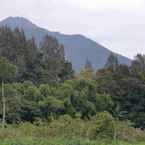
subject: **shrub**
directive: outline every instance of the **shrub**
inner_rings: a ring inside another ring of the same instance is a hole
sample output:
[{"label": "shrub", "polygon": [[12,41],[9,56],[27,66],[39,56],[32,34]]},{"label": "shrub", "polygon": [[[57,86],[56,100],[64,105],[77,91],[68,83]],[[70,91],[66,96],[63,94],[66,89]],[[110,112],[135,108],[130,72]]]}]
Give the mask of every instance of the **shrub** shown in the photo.
[{"label": "shrub", "polygon": [[110,114],[107,112],[100,112],[102,113],[98,113],[96,117],[96,135],[99,137],[106,137],[113,138],[115,134],[115,121],[111,114]]}]

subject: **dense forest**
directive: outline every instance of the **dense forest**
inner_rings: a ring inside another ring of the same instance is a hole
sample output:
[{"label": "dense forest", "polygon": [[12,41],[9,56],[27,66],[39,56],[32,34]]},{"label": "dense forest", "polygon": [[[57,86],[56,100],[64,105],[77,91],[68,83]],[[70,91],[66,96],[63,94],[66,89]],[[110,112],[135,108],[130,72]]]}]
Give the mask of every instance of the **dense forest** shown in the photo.
[{"label": "dense forest", "polygon": [[[58,125],[60,127],[56,122],[56,120],[63,125],[62,129],[72,123],[65,124],[67,122],[72,122],[73,125],[78,123],[78,126],[83,133],[85,136],[85,130],[81,130],[81,124],[87,127],[88,124],[96,125],[95,135],[99,134],[105,131],[105,134],[112,138],[116,137],[114,128],[114,124],[128,123],[128,130],[135,132],[137,128],[142,136],[145,126],[145,56],[140,54],[135,57],[130,66],[119,64],[117,56],[113,53],[110,54],[104,68],[97,70],[93,68],[90,61],[86,59],[86,64],[82,67],[82,71],[78,73],[73,70],[70,62],[66,60],[63,47],[56,39],[47,35],[44,38],[41,44],[37,46],[34,38],[27,40],[23,30],[18,29],[12,30],[7,27],[2,27],[0,30],[0,79],[1,83],[0,96],[0,119],[2,123],[2,128],[4,129],[13,124],[18,125],[22,123],[31,123],[30,128],[36,124],[38,126],[47,122],[54,122],[52,127],[57,133]],[[97,118],[95,124],[94,122],[95,118]]]}]

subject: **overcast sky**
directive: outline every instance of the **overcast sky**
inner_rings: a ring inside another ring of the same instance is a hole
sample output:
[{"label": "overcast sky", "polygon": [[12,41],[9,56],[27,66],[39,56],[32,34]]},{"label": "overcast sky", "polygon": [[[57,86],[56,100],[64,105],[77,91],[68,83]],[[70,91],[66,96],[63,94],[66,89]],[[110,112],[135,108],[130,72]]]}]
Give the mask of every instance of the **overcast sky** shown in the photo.
[{"label": "overcast sky", "polygon": [[120,53],[124,55],[132,58],[137,53],[145,53],[145,0],[0,0],[0,20],[1,20],[9,16],[20,16],[25,17],[29,19],[33,22],[40,26],[52,31],[57,31],[68,34],[83,34],[88,37],[91,38],[99,43],[116,52]]}]

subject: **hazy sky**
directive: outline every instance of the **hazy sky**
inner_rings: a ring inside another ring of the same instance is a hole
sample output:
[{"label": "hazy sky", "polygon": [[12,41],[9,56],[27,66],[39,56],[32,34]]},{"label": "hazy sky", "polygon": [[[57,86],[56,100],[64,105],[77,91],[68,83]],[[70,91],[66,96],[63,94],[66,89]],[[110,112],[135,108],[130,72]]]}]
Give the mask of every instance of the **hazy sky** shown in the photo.
[{"label": "hazy sky", "polygon": [[0,0],[0,20],[5,18],[9,16],[20,16],[25,17],[29,19],[40,26],[52,31],[59,31],[63,33],[72,34],[83,34],[102,44],[112,50],[116,52],[120,53],[129,57],[133,57],[137,52],[145,53],[145,0]]}]

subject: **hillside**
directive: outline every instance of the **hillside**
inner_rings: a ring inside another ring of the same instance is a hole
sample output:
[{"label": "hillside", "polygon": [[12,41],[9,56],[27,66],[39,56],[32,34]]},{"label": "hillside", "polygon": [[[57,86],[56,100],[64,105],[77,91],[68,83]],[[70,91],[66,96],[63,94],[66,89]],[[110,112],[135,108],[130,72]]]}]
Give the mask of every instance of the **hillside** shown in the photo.
[{"label": "hillside", "polygon": [[[65,52],[67,59],[71,61],[74,69],[78,71],[79,70],[82,68],[85,63],[87,59],[91,62],[94,68],[99,68],[103,67],[106,61],[106,60],[110,53],[110,50],[106,48],[94,41],[85,37],[86,36],[80,35],[66,35],[61,33],[48,31],[48,30],[41,28],[30,21],[24,18],[20,17],[9,17],[4,20],[0,22],[0,26],[2,26],[6,25],[11,28],[13,29],[17,27],[22,28],[23,28],[27,38],[31,38],[33,35],[36,39],[38,45],[39,43],[40,45],[41,41],[46,34],[56,37],[59,41],[59,42],[63,44],[65,49]],[[127,58],[118,54],[118,58],[120,63],[126,64],[130,64],[130,59]]]}]

